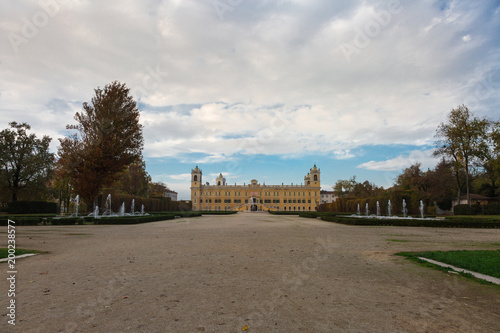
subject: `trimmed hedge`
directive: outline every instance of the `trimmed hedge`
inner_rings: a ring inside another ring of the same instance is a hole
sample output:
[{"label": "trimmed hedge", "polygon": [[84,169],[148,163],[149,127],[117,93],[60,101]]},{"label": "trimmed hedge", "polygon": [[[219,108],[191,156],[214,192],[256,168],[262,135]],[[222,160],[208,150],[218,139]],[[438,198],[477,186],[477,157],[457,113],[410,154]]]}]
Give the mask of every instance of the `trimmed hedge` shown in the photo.
[{"label": "trimmed hedge", "polygon": [[320,212],[317,211],[313,212],[302,212],[298,215],[301,217],[308,218],[316,218],[326,216],[336,216],[349,215],[353,215],[350,213],[340,213],[324,212]]},{"label": "trimmed hedge", "polygon": [[51,224],[54,225],[73,225],[77,224],[82,225],[84,221],[84,218],[82,217],[70,217],[66,218],[62,217],[64,218],[55,218],[51,220]]},{"label": "trimmed hedge", "polygon": [[481,214],[482,209],[480,205],[472,205],[470,206],[466,204],[460,204],[462,205],[457,205],[453,207],[454,216],[455,215],[474,215]]},{"label": "trimmed hedge", "polygon": [[485,205],[479,205],[477,204],[469,206],[466,204],[457,205],[453,207],[454,215],[500,215],[500,203],[490,203]]},{"label": "trimmed hedge", "polygon": [[14,226],[35,226],[37,225],[45,218],[41,217],[1,217],[0,220],[0,226],[6,226],[8,225],[8,221],[9,219],[15,222]]},{"label": "trimmed hedge", "polygon": [[483,207],[483,214],[488,215],[500,215],[500,204],[498,203],[491,203],[484,206]]},{"label": "trimmed hedge", "polygon": [[57,203],[52,202],[36,201],[17,201],[15,202],[9,202],[5,211],[9,214],[57,214]]},{"label": "trimmed hedge", "polygon": [[238,213],[238,211],[196,211],[202,214],[200,215],[229,215]]},{"label": "trimmed hedge", "polygon": [[385,226],[400,226],[423,227],[440,227],[473,228],[500,228],[500,219],[483,219],[463,217],[450,218],[435,220],[404,219],[385,219],[363,218],[336,216],[322,216],[321,220],[349,225]]},{"label": "trimmed hedge", "polygon": [[298,211],[269,211],[270,214],[279,215],[298,215],[302,212]]},{"label": "trimmed hedge", "polygon": [[115,224],[138,224],[152,222],[162,221],[166,220],[175,219],[175,214],[170,214],[168,215],[159,215],[137,216],[110,217],[94,219],[94,224],[102,225],[104,224],[108,225]]}]

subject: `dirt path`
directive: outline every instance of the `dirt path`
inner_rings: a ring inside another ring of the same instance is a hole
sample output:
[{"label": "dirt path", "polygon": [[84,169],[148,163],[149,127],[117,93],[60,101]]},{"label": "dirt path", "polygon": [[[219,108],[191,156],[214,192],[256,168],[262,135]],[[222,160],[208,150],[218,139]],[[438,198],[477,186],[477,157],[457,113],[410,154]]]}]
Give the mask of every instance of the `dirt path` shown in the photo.
[{"label": "dirt path", "polygon": [[[17,262],[16,300],[17,326],[12,330],[3,309],[0,319],[0,331],[35,332],[240,332],[246,324],[249,332],[500,332],[500,292],[498,288],[482,285],[458,276],[421,267],[393,254],[400,251],[464,249],[500,249],[500,230],[347,226],[291,216],[276,216],[259,213],[240,213],[232,216],[208,216],[129,226],[64,226],[20,227],[17,231],[17,247],[41,250],[51,253],[22,259]],[[0,281],[0,307],[6,310],[8,285],[3,277]],[[3,226],[0,235],[6,245],[7,235]],[[2,263],[0,269],[6,278],[7,265]]]}]

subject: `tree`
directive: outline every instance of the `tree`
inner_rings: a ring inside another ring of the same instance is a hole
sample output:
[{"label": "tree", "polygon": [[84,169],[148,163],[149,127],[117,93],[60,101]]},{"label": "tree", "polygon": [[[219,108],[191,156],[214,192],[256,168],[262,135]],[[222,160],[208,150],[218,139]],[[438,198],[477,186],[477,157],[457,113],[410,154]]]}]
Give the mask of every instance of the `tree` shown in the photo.
[{"label": "tree", "polygon": [[416,163],[405,169],[401,175],[400,175],[396,181],[396,186],[403,190],[416,190],[420,193],[425,193],[429,186],[428,181],[426,177],[426,173],[420,169],[422,163]]},{"label": "tree", "polygon": [[356,176],[353,176],[351,179],[347,180],[338,180],[334,186],[333,185],[334,195],[339,198],[348,197],[349,197],[351,192],[353,191],[356,184],[357,184],[356,180]]},{"label": "tree", "polygon": [[483,193],[490,196],[500,195],[500,126],[500,122],[496,121],[491,122],[491,130],[488,134],[488,139],[487,152],[484,157],[484,159],[480,162],[480,166],[484,169],[484,177],[489,184],[485,182],[482,184],[483,189],[487,189],[487,193]]},{"label": "tree", "polygon": [[103,187],[111,185],[116,179],[118,174],[123,171],[126,166],[140,160],[143,143],[142,127],[139,123],[139,112],[136,103],[129,94],[127,86],[116,81],[107,85],[103,89],[99,88],[95,89],[95,94],[90,103],[83,103],[83,110],[75,114],[76,125],[67,125],[67,129],[74,129],[77,133],[60,140],[59,155],[59,161],[65,173],[70,179],[73,190],[88,204],[94,201]]},{"label": "tree", "polygon": [[53,154],[49,152],[49,145],[52,139],[48,136],[44,136],[39,140],[34,133],[28,134],[27,131],[31,129],[30,125],[26,123],[19,124],[15,122],[10,122],[10,129],[5,129],[0,132],[0,175],[2,178],[2,182],[10,193],[12,202],[17,201],[21,190],[37,191],[46,188],[52,172],[54,160]]},{"label": "tree", "polygon": [[458,194],[460,198],[459,169],[463,168],[466,178],[467,201],[470,206],[470,167],[474,158],[484,158],[487,151],[487,141],[486,141],[488,129],[491,124],[488,120],[478,118],[473,116],[465,105],[462,105],[452,110],[448,116],[448,122],[439,124],[435,137],[437,149],[434,155],[447,157],[453,160],[457,182]]},{"label": "tree", "polygon": [[148,186],[148,196],[151,197],[163,197],[165,192],[168,188],[167,185],[161,182],[150,182]]},{"label": "tree", "polygon": [[146,166],[144,161],[140,160],[129,165],[118,175],[118,180],[110,187],[124,193],[137,196],[141,196],[146,197],[148,194],[148,185],[150,181],[151,183],[151,178],[146,171]]},{"label": "tree", "polygon": [[442,158],[442,159],[433,170],[427,171],[425,177],[428,185],[427,194],[428,198],[436,204],[440,209],[449,210],[452,208],[452,202],[454,195],[454,179],[452,163]]}]

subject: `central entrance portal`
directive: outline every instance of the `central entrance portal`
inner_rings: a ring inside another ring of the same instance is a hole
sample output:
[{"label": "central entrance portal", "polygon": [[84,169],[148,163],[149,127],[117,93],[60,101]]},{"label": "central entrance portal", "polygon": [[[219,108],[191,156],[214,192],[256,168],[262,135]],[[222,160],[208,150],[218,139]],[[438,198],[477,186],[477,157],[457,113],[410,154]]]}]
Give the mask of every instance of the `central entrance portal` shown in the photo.
[{"label": "central entrance portal", "polygon": [[252,196],[249,201],[250,205],[250,211],[258,211],[258,208],[257,203],[259,203],[259,199],[254,196]]}]

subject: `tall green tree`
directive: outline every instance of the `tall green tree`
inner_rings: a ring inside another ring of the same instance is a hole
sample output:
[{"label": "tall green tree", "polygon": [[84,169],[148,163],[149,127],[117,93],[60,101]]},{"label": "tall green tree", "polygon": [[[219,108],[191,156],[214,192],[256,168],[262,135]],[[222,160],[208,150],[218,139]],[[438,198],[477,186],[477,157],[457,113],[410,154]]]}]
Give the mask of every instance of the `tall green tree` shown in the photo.
[{"label": "tall green tree", "polygon": [[29,134],[28,132],[31,128],[29,124],[25,123],[10,122],[10,128],[5,129],[0,132],[0,176],[4,185],[11,195],[11,201],[14,202],[18,200],[21,191],[40,191],[47,187],[49,181],[53,170],[54,158],[53,154],[49,152],[49,145],[52,139],[48,136],[44,136],[39,140],[34,133]]},{"label": "tall green tree", "polygon": [[435,135],[437,148],[434,155],[447,157],[452,160],[456,169],[456,173],[458,196],[460,198],[459,169],[463,168],[466,178],[466,187],[467,201],[470,206],[470,170],[471,164],[475,158],[484,158],[487,151],[487,140],[488,132],[491,122],[486,119],[480,119],[474,116],[464,104],[450,111],[447,123],[442,123],[439,125]]},{"label": "tall green tree", "polygon": [[356,180],[356,176],[354,176],[350,179],[344,180],[338,180],[334,186],[333,187],[334,195],[337,197],[342,198],[351,196],[351,194],[354,190],[355,187],[357,183]]},{"label": "tall green tree", "polygon": [[101,189],[111,185],[116,179],[118,174],[123,171],[126,166],[140,160],[143,144],[142,126],[139,122],[140,112],[126,85],[116,81],[106,85],[103,89],[99,88],[95,89],[95,94],[90,103],[83,103],[83,110],[75,114],[76,125],[67,125],[68,129],[76,130],[77,133],[60,140],[60,146],[58,150],[59,160],[58,160],[65,175],[69,177],[73,190],[90,206],[97,197]]}]

